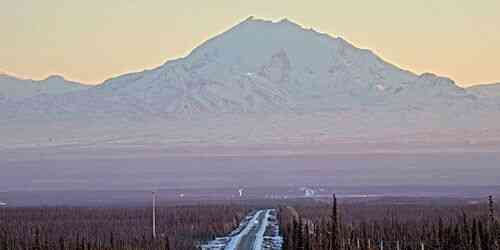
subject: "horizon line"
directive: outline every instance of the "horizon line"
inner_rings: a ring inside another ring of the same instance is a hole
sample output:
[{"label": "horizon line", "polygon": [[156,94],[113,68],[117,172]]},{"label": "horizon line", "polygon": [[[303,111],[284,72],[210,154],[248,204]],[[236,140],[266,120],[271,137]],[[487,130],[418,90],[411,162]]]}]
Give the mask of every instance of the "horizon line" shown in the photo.
[{"label": "horizon line", "polygon": [[374,53],[377,56],[383,59],[384,61],[397,67],[398,69],[408,71],[416,75],[420,75],[428,73],[436,75],[436,76],[448,78],[454,82],[457,87],[466,88],[477,86],[483,86],[500,84],[500,80],[491,82],[460,83],[458,82],[452,77],[432,71],[422,72],[418,73],[413,70],[407,69],[397,63],[386,60],[372,48],[362,48],[356,45],[352,42],[340,36],[333,36],[332,34],[325,32],[321,32],[311,27],[307,28],[287,17],[284,17],[274,20],[256,17],[255,15],[250,15],[235,24],[224,30],[211,36],[196,46],[192,48],[186,53],[184,55],[172,58],[167,58],[163,60],[163,63],[149,67],[145,67],[141,69],[131,69],[113,74],[111,74],[103,79],[95,82],[87,81],[80,79],[69,77],[63,73],[59,72],[48,73],[44,77],[38,78],[4,70],[0,70],[0,75],[6,75],[20,80],[43,81],[53,77],[62,77],[64,80],[88,86],[99,86],[111,79],[134,73],[138,73],[155,69],[171,61],[182,59],[187,57],[197,48],[206,42],[218,36],[247,21],[254,21],[269,22],[273,24],[278,24],[286,21],[297,25],[303,29],[311,29],[318,33],[327,35],[333,38],[340,38],[346,41],[358,49],[367,49]]}]

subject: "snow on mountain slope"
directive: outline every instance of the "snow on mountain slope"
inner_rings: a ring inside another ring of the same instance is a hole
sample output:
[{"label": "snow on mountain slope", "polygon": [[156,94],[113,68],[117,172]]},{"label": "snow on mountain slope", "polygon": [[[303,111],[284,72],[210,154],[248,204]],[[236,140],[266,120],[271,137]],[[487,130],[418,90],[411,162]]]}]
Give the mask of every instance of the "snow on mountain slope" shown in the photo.
[{"label": "snow on mountain slope", "polygon": [[[419,75],[399,68],[385,61],[370,51],[357,48],[342,38],[336,38],[300,26],[286,19],[275,22],[257,19],[250,17],[234,27],[202,44],[185,57],[168,62],[154,69],[124,75],[108,80],[97,86],[81,91],[63,91],[46,95],[37,95],[1,106],[0,111],[4,115],[3,126],[15,129],[21,124],[63,123],[74,136],[82,125],[96,120],[98,124],[83,140],[102,137],[104,130],[120,138],[135,135],[140,139],[145,128],[143,123],[125,126],[123,121],[144,121],[157,123],[152,137],[164,142],[265,141],[324,139],[342,135],[347,136],[394,134],[403,134],[417,131],[439,129],[484,129],[499,120],[500,102],[483,100],[478,93],[461,88],[450,79],[427,73]],[[39,132],[30,135],[44,134]]]},{"label": "snow on mountain slope", "polygon": [[11,76],[5,75],[0,75],[0,100],[8,101],[18,100],[31,97],[38,95],[45,94],[61,94],[76,91],[83,90],[91,87],[84,85],[78,83],[65,80],[62,76],[51,76],[46,79],[39,81],[20,79]]},{"label": "snow on mountain slope", "polygon": [[[469,101],[471,97],[462,89],[455,85],[451,80],[430,74],[417,75],[398,68],[384,61],[370,51],[356,48],[341,38],[334,38],[310,29],[305,29],[285,19],[278,22],[273,22],[249,18],[233,28],[201,45],[185,58],[172,62],[168,62],[160,68],[143,74],[150,79],[140,79],[126,86],[158,88],[150,85],[168,86],[173,88],[186,90],[193,89],[208,89],[218,93],[242,86],[249,86],[248,81],[255,82],[273,94],[268,94],[263,106],[258,107],[264,112],[271,106],[299,112],[352,109],[352,107],[385,105],[390,104],[392,108],[405,108],[409,105],[426,105],[430,102],[457,99]],[[231,100],[250,100],[255,99],[254,95],[232,95],[241,91],[226,93],[223,96]],[[238,102],[241,110],[252,110],[251,102]],[[212,83],[222,84],[225,88],[211,88]],[[189,91],[187,96],[192,97],[195,93]],[[242,75],[246,80],[241,80]]]},{"label": "snow on mountain slope", "polygon": [[[187,57],[168,62],[156,69],[124,75],[107,81],[101,85],[88,91],[54,98],[49,101],[36,99],[35,106],[50,105],[44,108],[47,112],[65,106],[70,110],[77,112],[93,112],[86,104],[92,106],[102,113],[140,113],[160,115],[171,114],[189,114],[209,112],[213,113],[286,112],[336,111],[361,107],[373,107],[382,106],[392,109],[406,109],[410,106],[428,107],[433,102],[461,105],[471,101],[471,96],[448,79],[429,74],[417,75],[398,68],[386,62],[368,50],[358,49],[341,38],[335,38],[300,26],[285,19],[277,22],[255,19],[251,17],[224,33],[211,39],[192,51]],[[30,103],[25,103],[25,107],[29,112]]]}]

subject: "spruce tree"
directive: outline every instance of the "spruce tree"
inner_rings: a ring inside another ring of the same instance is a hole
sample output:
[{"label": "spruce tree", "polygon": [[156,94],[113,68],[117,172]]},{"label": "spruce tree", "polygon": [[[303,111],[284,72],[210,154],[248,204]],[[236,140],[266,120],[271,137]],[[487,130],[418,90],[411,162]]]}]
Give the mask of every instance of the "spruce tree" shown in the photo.
[{"label": "spruce tree", "polygon": [[311,249],[310,246],[309,235],[310,237],[309,230],[309,223],[306,222],[305,224],[304,241],[304,248],[305,250],[309,250]]},{"label": "spruce tree", "polygon": [[167,236],[165,236],[165,250],[170,250],[170,246],[169,237]]},{"label": "spruce tree", "polygon": [[294,219],[293,222],[292,230],[291,245],[291,249],[298,249],[299,235],[299,231],[298,227],[299,227],[297,219]]},{"label": "spruce tree", "polygon": [[492,223],[493,224],[495,220],[494,209],[493,195],[492,197],[490,194],[489,199],[489,211],[490,223]]},{"label": "spruce tree", "polygon": [[299,220],[297,228],[297,234],[298,238],[297,243],[297,247],[296,249],[300,250],[304,250],[304,238],[303,229],[302,220],[300,217]]},{"label": "spruce tree", "polygon": [[40,231],[38,227],[35,230],[35,242],[33,248],[35,250],[41,250],[41,246]]},{"label": "spruce tree", "polygon": [[478,231],[478,227],[476,219],[473,219],[472,230],[471,236],[472,242],[471,241],[472,246],[471,250],[479,250],[480,248],[480,238]]},{"label": "spruce tree", "polygon": [[459,238],[461,238],[463,243],[462,243],[466,249],[470,249],[471,247],[471,242],[470,231],[467,216],[465,212],[462,212],[462,221],[463,225],[462,226],[463,228],[462,233],[462,237]]},{"label": "spruce tree", "polygon": [[338,227],[339,229],[338,222],[337,205],[337,201],[336,196],[337,195],[333,194],[333,198],[332,215],[331,240],[331,244],[332,250],[338,250]]}]

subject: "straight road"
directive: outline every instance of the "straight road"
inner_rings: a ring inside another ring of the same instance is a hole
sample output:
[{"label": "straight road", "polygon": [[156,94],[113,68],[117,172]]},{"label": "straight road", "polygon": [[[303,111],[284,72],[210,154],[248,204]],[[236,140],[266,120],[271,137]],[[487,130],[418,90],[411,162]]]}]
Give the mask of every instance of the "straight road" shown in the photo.
[{"label": "straight road", "polygon": [[[274,230],[270,230],[276,232],[278,227],[274,213],[277,210],[271,209],[263,209],[249,215],[249,220],[242,222],[240,227],[227,237],[219,238],[207,244],[202,246],[202,250],[281,250],[281,239],[273,241],[273,237],[265,236],[266,230],[271,229],[276,229]],[[274,223],[269,222],[274,219]],[[277,242],[277,244],[272,244],[272,242]],[[279,237],[277,234],[275,237]]]},{"label": "straight road", "polygon": [[237,248],[235,249],[248,250],[262,250],[262,248],[264,237],[265,230],[268,224],[268,218],[271,210],[262,210],[258,217],[257,217],[248,233],[242,237]]}]

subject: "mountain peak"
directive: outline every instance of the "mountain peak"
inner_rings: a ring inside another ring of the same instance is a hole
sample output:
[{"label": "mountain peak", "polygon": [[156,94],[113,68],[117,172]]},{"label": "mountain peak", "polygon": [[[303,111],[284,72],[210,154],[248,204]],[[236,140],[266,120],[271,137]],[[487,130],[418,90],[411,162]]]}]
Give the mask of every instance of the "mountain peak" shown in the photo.
[{"label": "mountain peak", "polygon": [[270,20],[254,17],[256,16],[250,16],[247,18],[242,22],[238,25],[235,26],[237,27],[241,25],[267,25],[276,27],[277,26],[288,26],[302,29],[303,30],[307,30],[302,27],[302,26],[295,22],[287,18],[283,18],[277,21]]},{"label": "mountain peak", "polygon": [[284,25],[289,25],[296,26],[302,28],[299,24],[292,21],[287,18],[285,18],[281,19],[278,23]]},{"label": "mountain peak", "polygon": [[356,48],[343,39],[339,39],[326,34],[320,33],[310,29],[306,29],[294,22],[286,18],[276,21],[271,21],[257,18],[250,16],[242,22],[225,32],[207,41],[192,51],[187,60],[191,62],[202,62],[206,63],[211,62],[219,65],[229,65],[234,68],[237,68],[246,72],[257,72],[262,65],[267,64],[272,56],[281,51],[286,52],[294,69],[301,71],[306,71],[310,68],[316,68],[322,71],[327,71],[333,60],[336,60],[338,53],[342,51],[349,53],[348,51],[355,53]]},{"label": "mountain peak", "polygon": [[65,81],[66,79],[61,75],[52,75],[48,76],[45,80],[44,78],[44,81]]},{"label": "mountain peak", "polygon": [[253,21],[256,19],[255,16],[250,16],[246,18],[244,22],[248,22]]},{"label": "mountain peak", "polygon": [[287,18],[284,18],[279,21],[281,23],[294,23],[292,22]]}]

